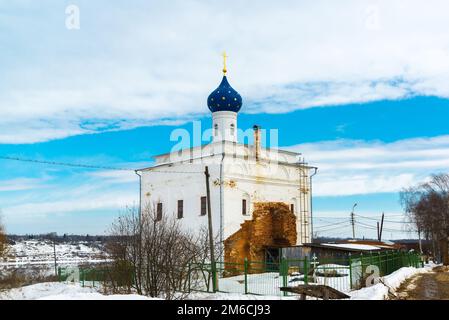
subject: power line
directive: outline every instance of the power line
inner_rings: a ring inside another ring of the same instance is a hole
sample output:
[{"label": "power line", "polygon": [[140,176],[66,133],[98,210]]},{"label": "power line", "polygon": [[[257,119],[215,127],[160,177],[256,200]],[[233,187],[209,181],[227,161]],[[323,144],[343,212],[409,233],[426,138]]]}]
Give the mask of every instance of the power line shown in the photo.
[{"label": "power line", "polygon": [[345,232],[347,231],[343,231],[345,229],[351,226],[349,225],[345,225],[347,226],[340,226],[331,228],[324,230],[318,230],[315,232],[320,233],[326,233],[330,231],[338,230],[342,230],[340,231]]},{"label": "power line", "polygon": [[[95,165],[74,163],[43,160],[31,159],[17,157],[1,156],[0,157],[1,160],[7,160],[12,161],[25,162],[39,164],[43,164],[56,166],[60,166],[80,168],[95,169],[117,171],[125,171],[132,172],[136,171],[135,169],[106,166]],[[201,171],[170,171],[164,170],[150,169],[145,172],[160,173],[189,174],[204,173]]]},{"label": "power line", "polygon": [[122,168],[106,166],[90,165],[86,164],[82,164],[63,162],[51,161],[43,160],[29,159],[16,157],[0,156],[0,159],[5,160],[34,163],[41,164],[53,165],[58,166],[77,167],[79,168],[98,169],[104,170],[125,171],[135,171],[132,169],[126,168]]},{"label": "power line", "polygon": [[[373,226],[365,224],[360,222],[356,222],[357,225],[364,228],[372,230],[377,230],[377,228]],[[384,228],[385,231],[394,232],[409,232],[404,230],[389,228]]]},{"label": "power line", "polygon": [[[355,214],[357,217],[370,220],[378,221],[378,219],[369,217],[356,214]],[[409,222],[403,221],[384,220],[385,222],[394,223],[410,224]]]},{"label": "power line", "polygon": [[321,226],[317,226],[316,229],[326,228],[327,227],[339,225],[346,224],[348,224],[349,221],[343,221],[345,222],[332,223],[327,225]]},{"label": "power line", "polygon": [[320,219],[324,218],[323,219],[347,219],[347,216],[338,217],[332,216],[333,217],[327,216],[314,216],[314,218]]}]

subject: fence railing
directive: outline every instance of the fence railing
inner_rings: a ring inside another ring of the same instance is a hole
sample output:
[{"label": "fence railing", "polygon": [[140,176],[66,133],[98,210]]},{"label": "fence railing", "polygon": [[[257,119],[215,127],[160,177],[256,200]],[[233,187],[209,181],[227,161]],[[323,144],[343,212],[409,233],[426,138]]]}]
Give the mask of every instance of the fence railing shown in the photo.
[{"label": "fence railing", "polygon": [[[346,292],[370,285],[369,281],[389,274],[403,267],[419,267],[424,266],[420,257],[417,253],[396,251],[383,251],[378,253],[359,254],[341,258],[329,258],[305,257],[301,259],[281,259],[279,263],[250,261],[246,259],[241,263],[216,262],[214,269],[211,264],[203,264],[193,263],[188,265],[187,270],[183,270],[187,277],[185,286],[189,292],[194,291],[213,292],[217,291],[221,292],[275,296],[288,294],[280,291],[281,287],[294,286],[302,284],[318,284],[330,286],[342,292]],[[59,281],[70,281],[79,282],[83,286],[99,286],[102,282],[107,281],[107,270],[103,268],[58,268]]]},{"label": "fence railing", "polygon": [[[243,263],[216,262],[217,291],[222,292],[276,296],[281,294],[280,287],[294,286],[304,284],[319,284],[329,286],[343,292],[348,292],[371,284],[378,278],[389,274],[403,267],[422,267],[423,264],[419,255],[411,252],[391,251],[381,251],[383,252],[353,255],[343,258],[311,258],[305,257],[301,259],[281,259],[279,263],[269,263],[244,260]],[[214,292],[214,288],[211,284],[202,288],[198,291]],[[210,264],[200,267],[204,270],[212,270]]]},{"label": "fence railing", "polygon": [[80,283],[82,287],[96,287],[106,280],[106,270],[103,268],[89,268],[67,267],[58,267],[58,280],[61,282],[73,282]]}]

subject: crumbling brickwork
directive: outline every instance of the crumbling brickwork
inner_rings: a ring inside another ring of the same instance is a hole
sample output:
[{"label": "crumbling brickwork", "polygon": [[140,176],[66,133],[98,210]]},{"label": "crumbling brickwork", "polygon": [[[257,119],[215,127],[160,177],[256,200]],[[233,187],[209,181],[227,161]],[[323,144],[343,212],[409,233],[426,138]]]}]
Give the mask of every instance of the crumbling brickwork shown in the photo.
[{"label": "crumbling brickwork", "polygon": [[297,237],[296,222],[296,217],[285,203],[271,202],[265,203],[256,203],[254,206],[253,219],[245,222],[241,225],[241,229],[225,240],[225,262],[232,263],[243,263],[245,257],[250,261],[264,261],[266,248],[284,247],[296,244]]}]

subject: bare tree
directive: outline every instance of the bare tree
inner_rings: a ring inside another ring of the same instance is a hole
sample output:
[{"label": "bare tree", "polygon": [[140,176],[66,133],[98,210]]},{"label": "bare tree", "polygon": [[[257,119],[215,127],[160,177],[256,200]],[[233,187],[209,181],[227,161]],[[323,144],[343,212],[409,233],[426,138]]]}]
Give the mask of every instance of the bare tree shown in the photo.
[{"label": "bare tree", "polygon": [[107,244],[107,249],[112,258],[113,262],[107,278],[107,283],[112,292],[135,292],[153,297],[163,297],[167,299],[185,298],[189,290],[199,279],[191,274],[191,266],[197,264],[204,265],[209,256],[208,252],[207,237],[203,237],[205,232],[193,233],[188,232],[180,226],[179,220],[165,214],[158,216],[155,205],[146,207],[140,214],[136,208],[131,208],[114,222],[111,228],[111,241]]},{"label": "bare tree", "polygon": [[0,259],[3,259],[8,253],[8,243],[6,233],[3,225],[1,221],[1,216],[0,219]]},{"label": "bare tree", "polygon": [[448,241],[449,233],[449,174],[440,174],[438,175],[433,175],[429,181],[410,188],[404,189],[401,193],[401,201],[405,210],[408,214],[410,220],[425,237],[434,241],[435,247],[438,247],[444,265],[449,265]]}]

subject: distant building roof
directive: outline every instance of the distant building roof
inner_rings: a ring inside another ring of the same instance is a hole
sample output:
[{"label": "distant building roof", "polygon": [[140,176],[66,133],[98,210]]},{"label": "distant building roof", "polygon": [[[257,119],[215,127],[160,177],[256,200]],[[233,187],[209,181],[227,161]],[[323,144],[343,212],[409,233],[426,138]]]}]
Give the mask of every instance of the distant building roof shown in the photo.
[{"label": "distant building roof", "polygon": [[377,246],[371,245],[362,244],[358,244],[354,243],[354,244],[349,243],[345,244],[338,244],[324,243],[321,245],[331,247],[336,247],[344,249],[353,249],[363,251],[372,251],[381,250],[381,248]]},{"label": "distant building roof", "polygon": [[338,250],[354,252],[369,251],[376,251],[388,249],[393,250],[397,250],[405,247],[401,245],[393,243],[389,241],[362,240],[346,240],[333,243],[313,243],[303,244],[307,247],[318,248],[333,250]]},{"label": "distant building roof", "polygon": [[380,249],[391,249],[394,250],[403,248],[400,244],[396,244],[390,241],[386,241],[368,240],[344,240],[342,241],[338,241],[337,244],[346,245],[350,245],[369,246],[376,247]]}]

